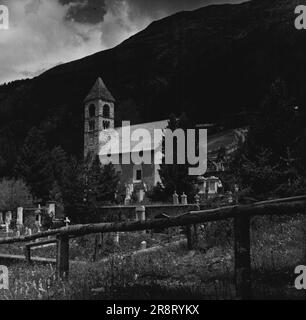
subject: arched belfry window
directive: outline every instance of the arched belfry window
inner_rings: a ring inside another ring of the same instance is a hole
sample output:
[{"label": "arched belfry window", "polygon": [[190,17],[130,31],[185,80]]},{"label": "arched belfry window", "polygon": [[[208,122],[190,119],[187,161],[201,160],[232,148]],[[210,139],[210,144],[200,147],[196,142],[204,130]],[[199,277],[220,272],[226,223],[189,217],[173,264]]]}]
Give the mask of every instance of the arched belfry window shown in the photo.
[{"label": "arched belfry window", "polygon": [[103,108],[103,117],[106,118],[110,118],[110,106],[107,104],[105,104]]},{"label": "arched belfry window", "polygon": [[94,116],[95,118],[96,112],[96,108],[94,104],[91,104],[89,107],[89,117],[93,118]]}]

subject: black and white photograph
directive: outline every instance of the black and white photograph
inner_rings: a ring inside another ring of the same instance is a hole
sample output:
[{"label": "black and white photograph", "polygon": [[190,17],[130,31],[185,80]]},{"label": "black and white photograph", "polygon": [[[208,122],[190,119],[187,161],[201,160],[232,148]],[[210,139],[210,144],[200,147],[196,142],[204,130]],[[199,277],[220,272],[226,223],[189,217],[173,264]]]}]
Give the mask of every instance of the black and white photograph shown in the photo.
[{"label": "black and white photograph", "polygon": [[169,318],[202,317],[208,301],[258,300],[306,300],[306,4],[297,0],[0,0],[0,300],[30,301],[102,301],[101,317],[126,319],[165,316]]}]

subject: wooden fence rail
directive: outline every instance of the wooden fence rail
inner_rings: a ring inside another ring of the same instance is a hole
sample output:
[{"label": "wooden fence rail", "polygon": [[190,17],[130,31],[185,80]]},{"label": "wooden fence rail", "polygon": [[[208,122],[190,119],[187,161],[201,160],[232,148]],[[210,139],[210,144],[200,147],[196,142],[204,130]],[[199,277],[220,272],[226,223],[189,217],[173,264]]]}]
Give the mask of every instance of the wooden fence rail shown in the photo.
[{"label": "wooden fence rail", "polygon": [[[69,273],[69,236],[73,236],[78,237],[90,234],[117,232],[129,232],[160,229],[164,229],[172,227],[185,226],[192,227],[202,223],[230,219],[234,219],[234,227],[235,243],[234,247],[235,257],[235,279],[238,296],[244,299],[251,298],[251,269],[250,246],[250,220],[252,216],[277,215],[306,214],[306,196],[296,197],[259,202],[249,205],[239,205],[201,211],[192,211],[177,217],[170,217],[166,219],[130,222],[89,224],[83,225],[76,225],[43,232],[33,235],[0,240],[0,245],[33,241],[34,240],[51,236],[56,236],[57,242],[57,272],[60,277],[67,277]],[[191,238],[190,233],[187,237]]]}]

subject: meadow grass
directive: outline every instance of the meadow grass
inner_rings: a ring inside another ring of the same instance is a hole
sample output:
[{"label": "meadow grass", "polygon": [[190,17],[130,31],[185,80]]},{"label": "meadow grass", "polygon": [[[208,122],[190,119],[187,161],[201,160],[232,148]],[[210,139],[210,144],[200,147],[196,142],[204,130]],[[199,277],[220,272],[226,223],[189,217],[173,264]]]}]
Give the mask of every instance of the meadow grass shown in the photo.
[{"label": "meadow grass", "polygon": [[[82,260],[87,260],[87,263],[77,263],[71,264],[69,281],[61,281],[56,279],[54,266],[22,265],[14,265],[9,267],[10,273],[10,289],[6,291],[0,291],[0,299],[160,299],[236,299],[234,280],[233,234],[232,221],[228,221],[208,223],[201,226],[199,244],[195,250],[189,251],[185,243],[168,246],[153,252],[133,255],[132,251],[139,246],[139,240],[152,238],[150,234],[145,235],[138,233],[130,234],[125,240],[125,245],[114,247],[110,244],[110,250],[100,255],[109,259],[94,263],[90,261],[91,254],[81,253]],[[305,262],[305,218],[300,216],[276,218],[262,217],[253,219],[251,236],[252,242],[252,278],[254,299],[305,299],[305,294],[294,288],[294,270],[296,266]],[[87,248],[88,252],[93,240],[89,237],[85,239],[79,239],[80,243],[75,247]],[[152,247],[157,243],[163,246],[167,241],[151,241]],[[75,257],[80,257],[79,251]]]}]

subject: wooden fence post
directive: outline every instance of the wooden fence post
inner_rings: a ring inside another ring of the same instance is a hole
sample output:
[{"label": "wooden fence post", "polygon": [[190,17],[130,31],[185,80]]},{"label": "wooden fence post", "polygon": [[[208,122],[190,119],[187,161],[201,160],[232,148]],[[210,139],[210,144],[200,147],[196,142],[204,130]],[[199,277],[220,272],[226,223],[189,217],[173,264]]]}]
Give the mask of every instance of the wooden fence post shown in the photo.
[{"label": "wooden fence post", "polygon": [[188,225],[186,226],[187,238],[187,244],[188,250],[192,250],[194,246],[194,240],[193,242],[194,236],[194,229],[192,225]]},{"label": "wooden fence post", "polygon": [[[195,245],[198,241],[198,225],[196,224],[192,225],[188,225],[186,226],[187,234],[187,240],[188,250],[193,250],[195,246]],[[196,209],[196,211],[198,211],[200,210],[200,206],[197,206]]]},{"label": "wooden fence post", "polygon": [[250,216],[247,214],[239,213],[235,216],[234,221],[234,228],[235,242],[234,246],[235,256],[235,275],[236,291],[239,298],[244,299],[249,299],[252,297],[251,278],[251,267],[250,244]]},{"label": "wooden fence post", "polygon": [[29,263],[30,265],[31,261],[31,251],[30,247],[26,246],[24,248],[24,252],[25,258],[28,264]]},{"label": "wooden fence post", "polygon": [[[146,220],[146,210],[145,206],[139,206],[141,207],[136,207],[136,221],[140,221],[145,222]],[[146,230],[145,230],[141,232],[144,234],[146,234]]]},{"label": "wooden fence post", "polygon": [[67,235],[61,235],[57,236],[57,274],[60,279],[67,279],[69,275],[69,236]]}]

